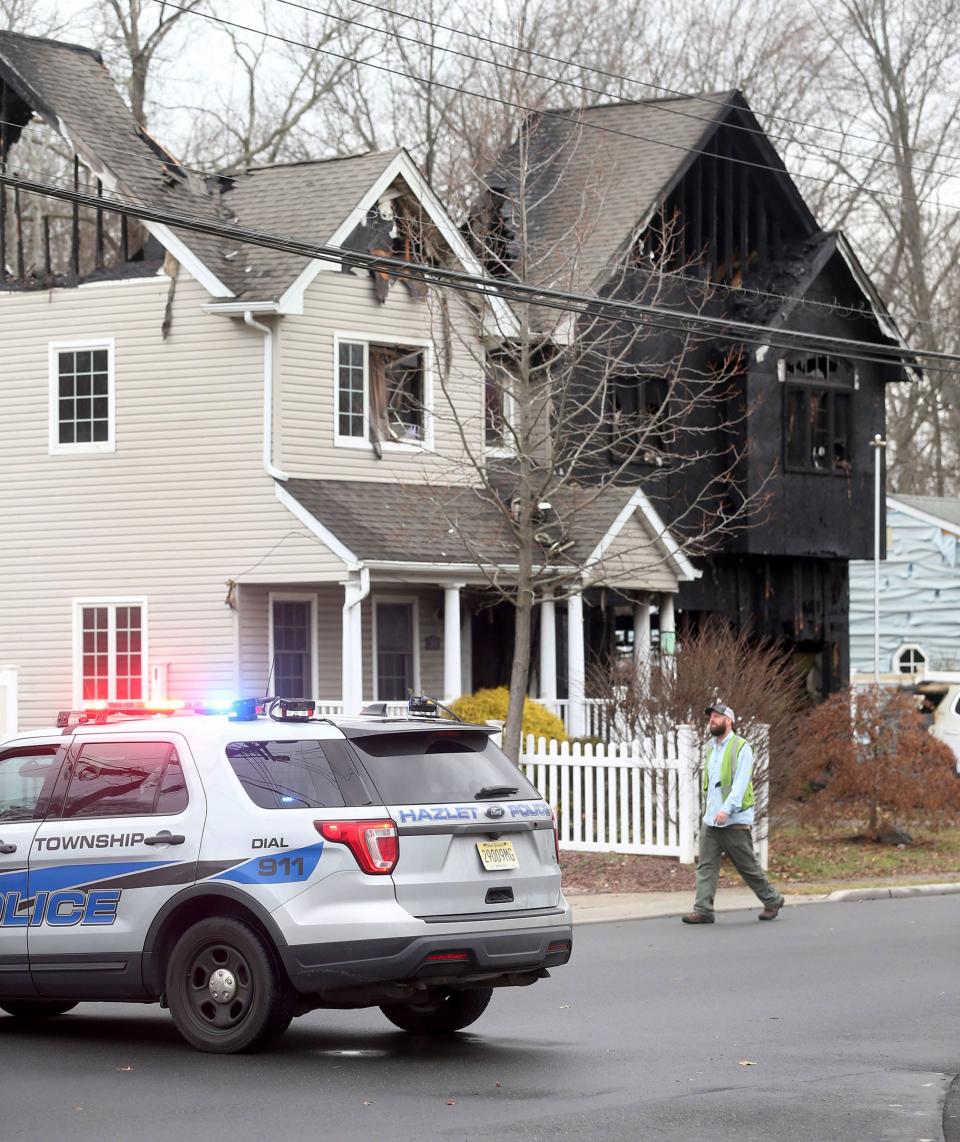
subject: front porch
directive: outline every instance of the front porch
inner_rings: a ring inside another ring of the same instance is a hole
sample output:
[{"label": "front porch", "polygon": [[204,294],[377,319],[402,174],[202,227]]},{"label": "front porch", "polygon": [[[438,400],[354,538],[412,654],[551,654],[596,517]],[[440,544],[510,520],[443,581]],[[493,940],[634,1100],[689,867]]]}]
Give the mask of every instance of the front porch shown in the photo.
[{"label": "front porch", "polygon": [[[325,714],[352,714],[369,702],[386,701],[391,709],[402,710],[410,693],[427,693],[447,703],[480,687],[508,684],[513,641],[512,608],[493,602],[482,584],[463,579],[430,583],[356,574],[343,583],[238,585],[234,599],[237,637],[236,690],[240,694],[272,693],[286,698],[315,698]],[[587,663],[597,657],[622,655],[642,661],[658,650],[671,653],[674,640],[674,593],[591,588],[559,599],[547,596],[536,605],[529,693],[562,717],[571,737],[608,738],[604,702],[588,694]]]}]

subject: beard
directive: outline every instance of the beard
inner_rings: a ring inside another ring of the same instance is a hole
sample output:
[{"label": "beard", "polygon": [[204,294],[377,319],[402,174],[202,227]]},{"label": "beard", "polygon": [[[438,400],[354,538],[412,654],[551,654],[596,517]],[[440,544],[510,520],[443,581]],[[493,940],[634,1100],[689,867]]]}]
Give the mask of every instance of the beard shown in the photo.
[{"label": "beard", "polygon": [[723,737],[726,732],[726,727],[724,726],[711,725],[709,731],[712,736],[717,737]]}]

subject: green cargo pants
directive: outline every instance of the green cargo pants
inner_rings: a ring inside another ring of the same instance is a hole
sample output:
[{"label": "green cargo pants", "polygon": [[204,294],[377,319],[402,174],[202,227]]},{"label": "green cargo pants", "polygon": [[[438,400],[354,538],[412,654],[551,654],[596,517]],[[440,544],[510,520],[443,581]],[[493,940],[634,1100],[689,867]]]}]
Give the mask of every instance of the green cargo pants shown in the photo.
[{"label": "green cargo pants", "polygon": [[779,903],[781,899],[780,893],[770,884],[754,852],[750,827],[735,826],[719,827],[702,825],[699,840],[699,861],[696,872],[696,893],[694,911],[713,917],[714,913],[714,901],[720,870],[721,854],[726,853],[744,881],[766,907]]}]

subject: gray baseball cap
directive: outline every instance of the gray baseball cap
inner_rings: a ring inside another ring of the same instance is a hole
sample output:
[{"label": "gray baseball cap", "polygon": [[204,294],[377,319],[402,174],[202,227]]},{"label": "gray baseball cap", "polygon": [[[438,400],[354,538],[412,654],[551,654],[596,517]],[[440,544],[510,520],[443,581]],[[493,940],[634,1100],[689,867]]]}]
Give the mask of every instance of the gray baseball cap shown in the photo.
[{"label": "gray baseball cap", "polygon": [[704,709],[704,715],[707,716],[712,712],[728,717],[732,722],[735,721],[735,714],[732,708],[726,705],[722,701],[718,701]]}]

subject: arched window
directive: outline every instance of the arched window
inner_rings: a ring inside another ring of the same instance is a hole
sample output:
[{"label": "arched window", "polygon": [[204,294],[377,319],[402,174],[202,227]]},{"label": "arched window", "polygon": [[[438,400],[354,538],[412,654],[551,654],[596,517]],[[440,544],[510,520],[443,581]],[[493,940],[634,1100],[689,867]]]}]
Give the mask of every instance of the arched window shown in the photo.
[{"label": "arched window", "polygon": [[906,674],[915,674],[922,673],[926,665],[927,659],[921,647],[915,644],[904,644],[895,653],[893,657],[893,667],[895,671]]}]

